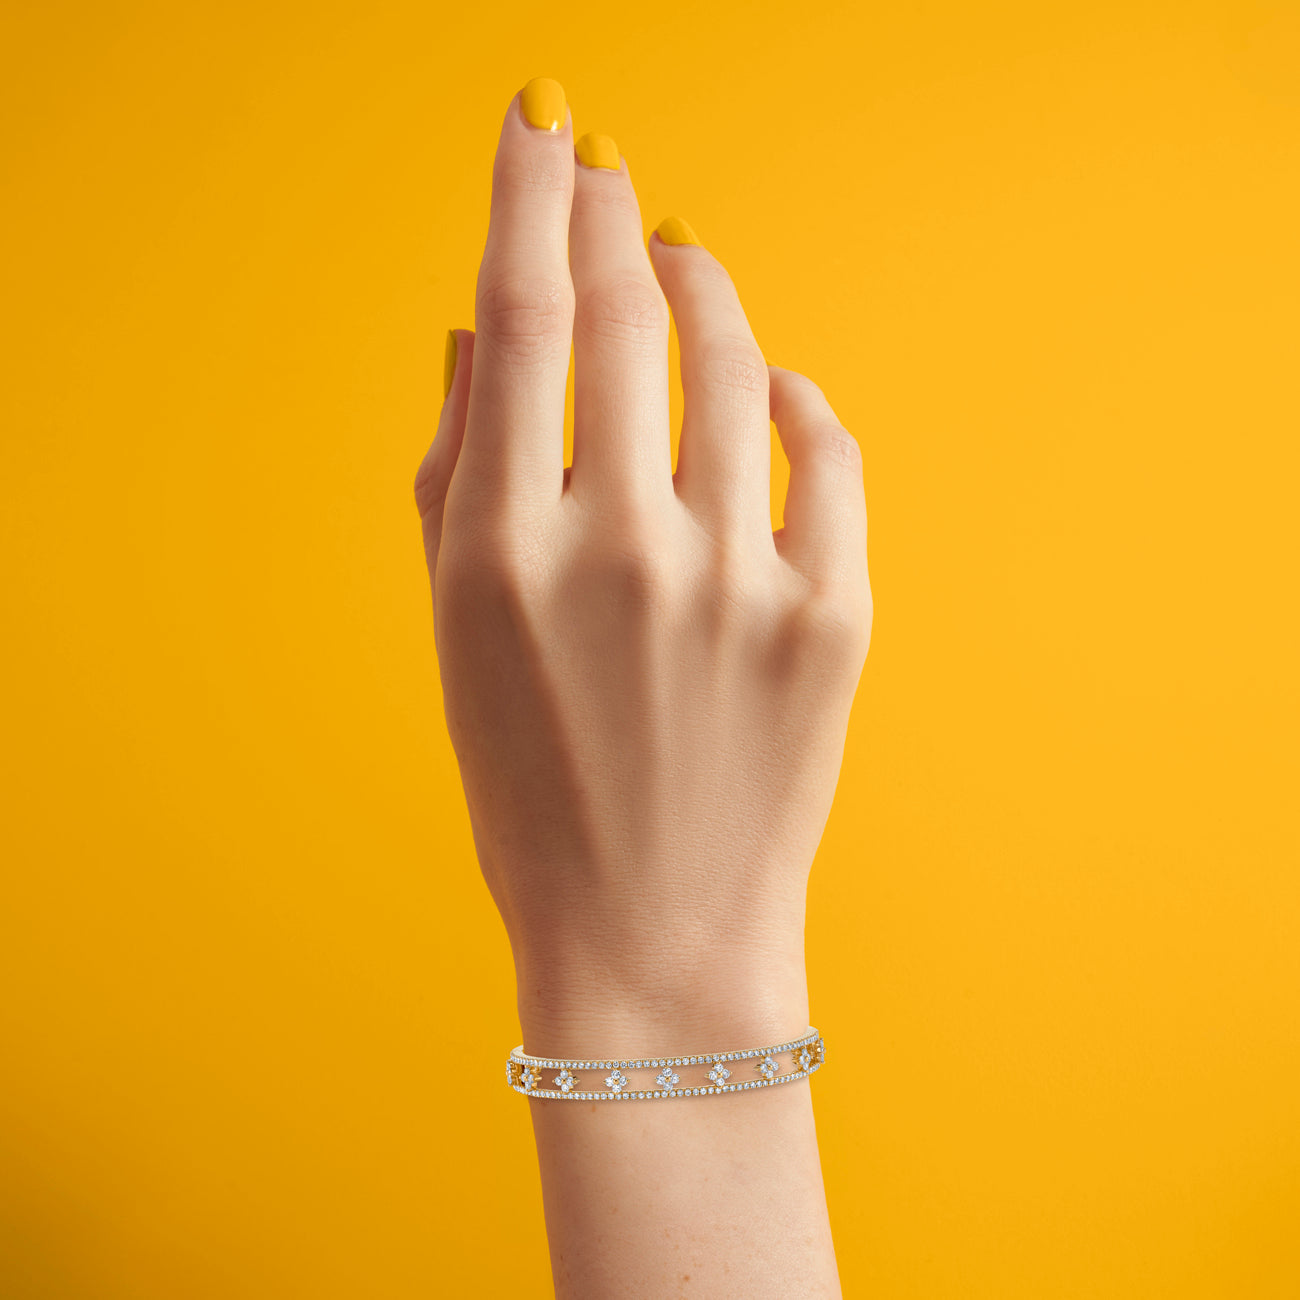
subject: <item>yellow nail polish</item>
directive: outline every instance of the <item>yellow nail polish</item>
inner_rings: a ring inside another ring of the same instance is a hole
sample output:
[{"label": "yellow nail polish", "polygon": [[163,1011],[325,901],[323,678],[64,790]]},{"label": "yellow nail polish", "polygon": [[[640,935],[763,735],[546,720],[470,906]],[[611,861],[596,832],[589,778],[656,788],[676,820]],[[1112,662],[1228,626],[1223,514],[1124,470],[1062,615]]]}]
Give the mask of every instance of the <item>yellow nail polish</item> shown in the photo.
[{"label": "yellow nail polish", "polygon": [[578,159],[584,165],[591,168],[609,169],[617,171],[621,170],[621,159],[617,143],[609,136],[595,133],[586,133],[577,142],[575,147]]},{"label": "yellow nail polish", "polygon": [[449,393],[454,379],[457,361],[457,340],[454,330],[448,329],[445,352],[444,379],[444,401]]},{"label": "yellow nail polish", "polygon": [[531,125],[542,130],[555,131],[562,129],[566,116],[566,96],[563,86],[551,78],[539,77],[529,81],[520,94],[521,109]]},{"label": "yellow nail polish", "polygon": [[689,224],[679,217],[668,217],[656,227],[656,232],[664,243],[672,245],[678,245],[687,244],[701,246],[701,242]]}]

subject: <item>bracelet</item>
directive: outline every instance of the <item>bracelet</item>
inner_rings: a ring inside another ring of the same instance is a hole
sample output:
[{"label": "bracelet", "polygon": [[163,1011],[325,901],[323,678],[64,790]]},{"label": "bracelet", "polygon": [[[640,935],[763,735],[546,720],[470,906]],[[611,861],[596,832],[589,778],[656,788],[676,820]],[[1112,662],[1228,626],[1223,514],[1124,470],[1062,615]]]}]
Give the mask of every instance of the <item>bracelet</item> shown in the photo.
[{"label": "bracelet", "polygon": [[[524,1053],[521,1045],[511,1050],[507,1063],[507,1086],[526,1096],[553,1099],[594,1100],[617,1099],[649,1099],[720,1094],[776,1085],[808,1077],[825,1063],[825,1044],[817,1029],[810,1027],[809,1032],[796,1040],[748,1050],[637,1060],[563,1060],[537,1057]],[[603,1091],[579,1090],[577,1072],[608,1071]],[[736,1072],[725,1063],[752,1060],[760,1078],[728,1082]],[[695,1086],[688,1079],[685,1084],[675,1067],[697,1067],[710,1067],[704,1076],[709,1083]],[[645,1083],[630,1085],[625,1071],[649,1071],[660,1070],[652,1089]],[[539,1087],[543,1070],[557,1070],[553,1089]],[[790,1069],[782,1074],[777,1056],[790,1055]]]}]

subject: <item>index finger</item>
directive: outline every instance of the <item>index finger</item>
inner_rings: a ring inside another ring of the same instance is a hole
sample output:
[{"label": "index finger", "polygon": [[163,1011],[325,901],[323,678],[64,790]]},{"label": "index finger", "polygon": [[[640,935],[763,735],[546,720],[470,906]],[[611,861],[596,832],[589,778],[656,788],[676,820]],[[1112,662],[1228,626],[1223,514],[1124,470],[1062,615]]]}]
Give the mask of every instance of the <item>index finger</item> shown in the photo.
[{"label": "index finger", "polygon": [[495,492],[536,500],[561,496],[564,464],[564,408],[574,309],[574,292],[568,265],[567,241],[574,180],[572,119],[562,85],[547,78],[534,78],[512,100],[504,120],[495,159],[488,236],[476,286],[475,353],[461,463],[466,478]]}]

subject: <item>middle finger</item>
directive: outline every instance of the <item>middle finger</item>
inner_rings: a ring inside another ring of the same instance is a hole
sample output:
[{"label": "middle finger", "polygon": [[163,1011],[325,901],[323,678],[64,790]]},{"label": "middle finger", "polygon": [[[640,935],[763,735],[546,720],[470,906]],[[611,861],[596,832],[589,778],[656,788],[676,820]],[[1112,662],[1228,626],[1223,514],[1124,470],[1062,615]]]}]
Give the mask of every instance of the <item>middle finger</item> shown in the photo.
[{"label": "middle finger", "polygon": [[673,494],[668,402],[669,384],[668,358],[669,310],[644,247],[639,206],[625,161],[610,137],[588,134],[578,141],[569,242],[570,269],[575,292],[574,347],[574,446],[570,490],[630,506],[650,507],[666,503]]}]

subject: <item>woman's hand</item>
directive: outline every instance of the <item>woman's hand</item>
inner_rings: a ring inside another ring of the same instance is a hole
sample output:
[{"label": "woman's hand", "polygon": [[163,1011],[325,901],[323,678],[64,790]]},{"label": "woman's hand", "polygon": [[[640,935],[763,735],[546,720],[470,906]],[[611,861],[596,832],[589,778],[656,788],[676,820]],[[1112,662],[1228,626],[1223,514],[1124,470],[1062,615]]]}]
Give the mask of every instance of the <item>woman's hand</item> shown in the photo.
[{"label": "woman's hand", "polygon": [[[434,600],[435,635],[449,732],[459,761],[481,867],[513,943],[526,1051],[553,1054],[689,1051],[796,1036],[808,1025],[802,930],[807,879],[836,788],[849,712],[869,644],[871,615],[861,454],[817,387],[802,375],[765,364],[727,272],[680,221],[667,221],[645,246],[633,182],[612,141],[585,137],[575,154],[571,118],[556,82],[533,82],[508,107],[496,155],[489,232],[477,283],[476,332],[456,331],[454,372],[435,439],[415,481]],[[671,464],[668,351],[670,306],[680,337],[684,414],[676,475]],[[770,529],[770,416],[792,467],[782,530]],[[575,354],[573,467],[564,467],[564,399],[571,339]]]}]

